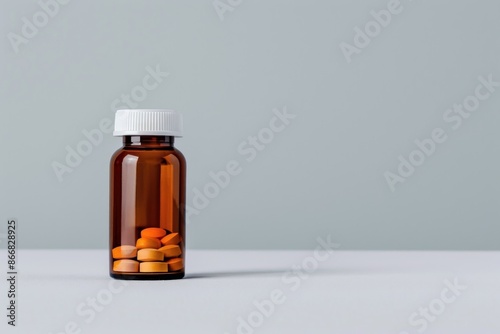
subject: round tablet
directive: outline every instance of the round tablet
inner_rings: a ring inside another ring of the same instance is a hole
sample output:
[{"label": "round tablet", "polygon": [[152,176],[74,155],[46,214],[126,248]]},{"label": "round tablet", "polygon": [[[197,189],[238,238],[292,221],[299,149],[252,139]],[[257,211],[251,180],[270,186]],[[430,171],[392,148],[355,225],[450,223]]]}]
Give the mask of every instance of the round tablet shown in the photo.
[{"label": "round tablet", "polygon": [[152,248],[157,249],[161,247],[161,243],[159,239],[155,238],[139,238],[136,243],[136,247],[137,249]]},{"label": "round tablet", "polygon": [[137,249],[135,246],[129,245],[121,245],[123,246],[119,246],[112,249],[112,255],[114,259],[128,259],[133,258],[135,257],[137,253]]},{"label": "round tablet", "polygon": [[166,262],[168,265],[169,271],[177,271],[183,269],[183,259],[181,258],[174,258],[172,259],[171,259]]},{"label": "round tablet", "polygon": [[163,237],[161,240],[162,245],[176,245],[180,243],[180,237],[179,233],[172,233]]},{"label": "round tablet", "polygon": [[160,251],[166,256],[164,257],[177,257],[181,254],[181,250],[179,246],[177,245],[167,245],[157,249]]},{"label": "round tablet", "polygon": [[133,260],[123,259],[125,260],[120,260],[114,261],[113,266],[113,271],[120,272],[138,272],[139,270],[139,262]]},{"label": "round tablet", "polygon": [[149,248],[145,248],[147,249],[140,249],[137,253],[137,260],[142,261],[163,261],[164,259],[164,253],[158,250]]},{"label": "round tablet", "polygon": [[141,237],[146,238],[161,238],[165,236],[167,232],[164,229],[160,228],[146,228],[141,231]]},{"label": "round tablet", "polygon": [[140,272],[168,272],[168,266],[166,262],[144,262],[140,263]]}]

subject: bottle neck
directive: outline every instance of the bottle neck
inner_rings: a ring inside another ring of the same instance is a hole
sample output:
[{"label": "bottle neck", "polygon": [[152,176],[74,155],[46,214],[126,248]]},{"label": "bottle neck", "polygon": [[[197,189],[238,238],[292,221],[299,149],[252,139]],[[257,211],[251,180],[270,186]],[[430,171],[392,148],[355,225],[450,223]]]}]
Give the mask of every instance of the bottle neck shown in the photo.
[{"label": "bottle neck", "polygon": [[123,141],[124,147],[139,148],[139,147],[144,148],[165,148],[174,146],[174,136],[123,136]]}]

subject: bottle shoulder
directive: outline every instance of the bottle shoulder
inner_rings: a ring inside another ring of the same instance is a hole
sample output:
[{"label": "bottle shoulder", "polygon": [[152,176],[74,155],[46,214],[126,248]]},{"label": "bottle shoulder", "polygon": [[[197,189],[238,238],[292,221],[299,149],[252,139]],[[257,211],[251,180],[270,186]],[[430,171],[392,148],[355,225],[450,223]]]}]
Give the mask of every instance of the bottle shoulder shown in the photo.
[{"label": "bottle shoulder", "polygon": [[186,161],[184,154],[181,151],[176,148],[174,148],[174,153],[177,158],[182,162],[183,162],[185,165]]},{"label": "bottle shoulder", "polygon": [[128,161],[129,160],[136,160],[137,162],[141,162],[162,163],[165,159],[170,160],[174,157],[178,160],[180,164],[185,164],[186,162],[185,158],[182,152],[175,147],[171,147],[159,149],[142,149],[123,147],[114,152],[111,158],[111,164],[121,164],[126,157]]}]

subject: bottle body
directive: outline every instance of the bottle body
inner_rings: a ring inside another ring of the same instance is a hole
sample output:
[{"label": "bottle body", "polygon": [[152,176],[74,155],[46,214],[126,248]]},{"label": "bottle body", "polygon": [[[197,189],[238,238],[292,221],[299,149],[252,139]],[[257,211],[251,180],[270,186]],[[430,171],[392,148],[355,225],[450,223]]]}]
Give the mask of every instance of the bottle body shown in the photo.
[{"label": "bottle body", "polygon": [[185,198],[186,164],[184,156],[173,146],[174,136],[123,136],[124,146],[111,157],[110,170],[110,274],[112,278],[137,280],[176,279],[184,277],[185,255]]}]

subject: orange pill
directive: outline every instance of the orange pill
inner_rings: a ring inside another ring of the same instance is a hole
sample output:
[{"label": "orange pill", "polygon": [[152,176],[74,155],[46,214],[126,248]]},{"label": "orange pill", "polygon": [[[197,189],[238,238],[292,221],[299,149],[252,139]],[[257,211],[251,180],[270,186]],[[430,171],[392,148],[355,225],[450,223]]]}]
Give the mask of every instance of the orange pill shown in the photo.
[{"label": "orange pill", "polygon": [[168,265],[169,271],[177,271],[183,269],[184,265],[183,264],[183,259],[181,258],[174,258],[172,259],[171,259],[166,262]]},{"label": "orange pill", "polygon": [[139,238],[136,243],[136,247],[137,249],[152,248],[157,249],[161,247],[161,243],[159,239],[155,238]]},{"label": "orange pill", "polygon": [[113,258],[116,259],[128,259],[136,257],[137,252],[137,248],[135,246],[127,245],[124,245],[113,248],[112,253]]},{"label": "orange pill", "polygon": [[159,238],[159,239],[165,236],[167,232],[164,229],[160,228],[146,228],[141,231],[141,237],[146,238]]},{"label": "orange pill", "polygon": [[179,246],[177,245],[167,245],[157,249],[160,251],[163,253],[164,253],[165,257],[177,257],[181,254],[181,250]]},{"label": "orange pill", "polygon": [[149,248],[145,248],[147,249],[140,249],[137,253],[137,260],[142,261],[163,261],[164,259],[164,253],[158,250]]},{"label": "orange pill", "polygon": [[113,262],[113,271],[120,272],[138,272],[139,270],[139,262],[134,260],[131,260],[126,259],[122,260],[118,260]]},{"label": "orange pill", "polygon": [[140,272],[168,272],[168,266],[166,262],[144,262],[140,263]]},{"label": "orange pill", "polygon": [[180,237],[179,233],[172,233],[163,237],[161,240],[162,245],[176,245],[180,243]]}]

